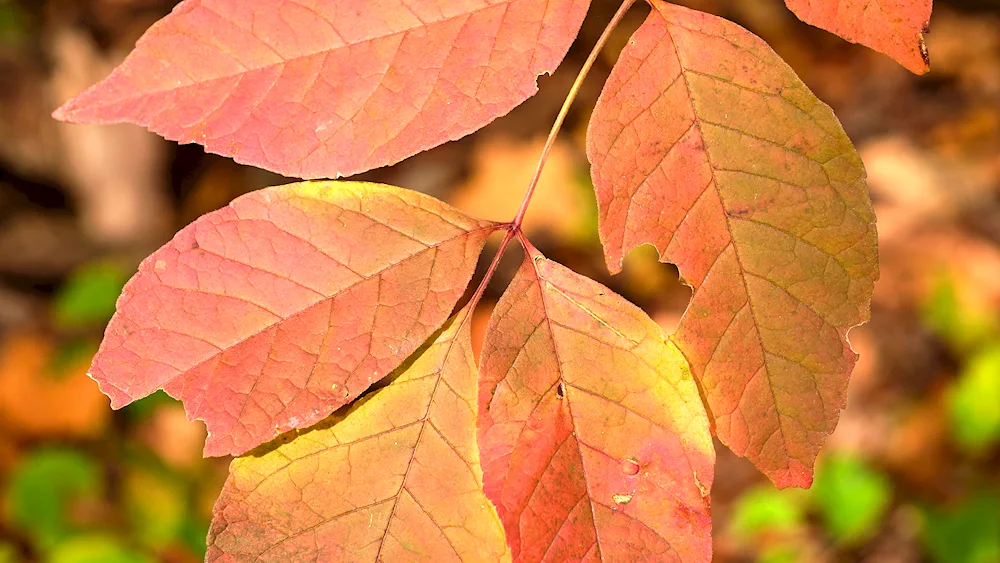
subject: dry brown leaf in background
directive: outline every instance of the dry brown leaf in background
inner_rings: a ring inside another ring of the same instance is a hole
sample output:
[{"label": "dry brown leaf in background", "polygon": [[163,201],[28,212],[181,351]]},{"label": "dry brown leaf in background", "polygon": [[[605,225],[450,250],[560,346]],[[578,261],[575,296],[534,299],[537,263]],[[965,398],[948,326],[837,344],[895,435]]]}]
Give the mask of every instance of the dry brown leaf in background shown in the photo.
[{"label": "dry brown leaf in background", "polygon": [[139,434],[144,443],[172,467],[183,470],[193,469],[199,465],[202,457],[202,449],[206,436],[204,423],[187,420],[183,406],[179,403],[158,407],[149,419],[139,430]]},{"label": "dry brown leaf in background", "polygon": [[991,243],[954,227],[940,227],[913,233],[908,237],[882,243],[881,252],[882,277],[876,286],[873,303],[884,307],[916,309],[925,302],[942,279],[954,280],[957,299],[972,311],[1000,311],[1000,249]]},{"label": "dry brown leaf in background", "polygon": [[874,301],[876,305],[897,309],[919,309],[943,275],[956,281],[960,300],[977,309],[990,310],[1000,307],[1000,249],[992,242],[970,231],[968,219],[980,213],[996,213],[991,203],[995,198],[997,177],[988,158],[950,157],[922,147],[901,137],[890,137],[867,142],[860,151],[868,172],[868,183],[876,202],[880,251],[881,278],[875,288]]},{"label": "dry brown leaf in background", "polygon": [[29,293],[13,290],[0,285],[0,334],[17,327],[31,326],[38,319],[42,317],[45,310],[45,304],[41,299]]},{"label": "dry brown leaf in background", "polygon": [[58,163],[55,127],[49,113],[51,109],[43,95],[39,95],[45,88],[45,72],[34,64],[32,59],[13,49],[3,49],[4,44],[0,42],[0,160],[6,168],[18,174],[30,177],[45,177]]},{"label": "dry brown leaf in background", "polygon": [[93,248],[84,241],[85,236],[72,216],[64,213],[49,213],[38,211],[30,211],[14,214],[0,225],[0,271],[32,277],[58,277],[76,268],[93,255]]},{"label": "dry brown leaf in background", "polygon": [[944,7],[940,7],[934,12],[933,33],[927,35],[928,50],[933,53],[933,72],[937,75],[952,75],[957,77],[962,87],[967,90],[976,90],[987,94],[1000,95],[1000,20],[995,15],[979,14],[961,14]]},{"label": "dry brown leaf in background", "polygon": [[[129,125],[100,126],[59,124],[57,129],[64,153],[58,173],[72,189],[80,208],[80,219],[87,234],[97,242],[112,245],[148,244],[161,242],[169,232],[173,222],[164,179],[165,142],[140,127]],[[96,80],[104,77],[118,61],[106,58],[82,32],[66,29],[61,29],[54,33],[50,48],[55,66],[50,86],[53,108],[84,89]]]},{"label": "dry brown leaf in background", "polygon": [[910,140],[904,137],[888,137],[867,142],[858,149],[867,170],[869,188],[878,206],[877,212],[880,243],[925,223],[931,219],[950,218],[956,211],[956,193],[948,190],[941,160],[927,150],[919,148]]},{"label": "dry brown leaf in background", "polygon": [[0,416],[14,432],[30,436],[96,436],[101,434],[107,426],[111,413],[107,398],[101,394],[96,384],[86,374],[90,361],[90,356],[75,358],[66,366],[56,371],[51,367],[55,351],[55,345],[43,336],[31,333],[15,333],[7,336],[0,345]]},{"label": "dry brown leaf in background", "polygon": [[[954,159],[977,159],[979,166],[987,171],[992,169],[993,179],[1000,175],[1000,168],[992,166],[1000,162],[1000,104],[987,102],[969,106],[955,119],[936,124],[934,128],[928,131],[927,136],[936,151]],[[1000,74],[1000,68],[996,71]]]},{"label": "dry brown leaf in background", "polygon": [[929,490],[949,487],[949,483],[943,483],[941,477],[953,460],[953,454],[948,451],[948,430],[947,409],[941,393],[937,392],[924,400],[914,404],[910,410],[899,416],[889,434],[883,436],[883,449],[880,456],[890,468],[894,468],[924,490]]},{"label": "dry brown leaf in background", "polygon": [[[539,155],[545,142],[541,138],[526,142],[500,136],[491,137],[476,145],[471,156],[472,172],[468,181],[454,192],[451,202],[454,206],[474,216],[500,221],[508,221],[515,216],[520,206],[521,198],[535,171]],[[587,236],[588,230],[595,227],[585,220],[591,215],[591,193],[581,187],[573,148],[568,143],[557,142],[553,147],[537,186],[531,208],[526,214],[522,229],[528,234],[546,232],[564,241],[574,241]]]},{"label": "dry brown leaf in background", "polygon": [[832,451],[847,452],[870,458],[881,453],[884,447],[885,438],[894,422],[892,418],[893,412],[885,409],[885,405],[871,399],[880,395],[878,387],[883,381],[879,378],[880,350],[870,325],[865,324],[851,329],[848,335],[852,349],[858,356],[858,361],[853,370],[847,401],[849,408],[843,410],[837,427],[827,442]]},{"label": "dry brown leaf in background", "polygon": [[184,199],[181,207],[179,220],[183,224],[189,224],[203,214],[222,208],[233,199],[246,191],[247,182],[245,168],[232,162],[220,159],[211,163],[198,178],[190,192]]}]

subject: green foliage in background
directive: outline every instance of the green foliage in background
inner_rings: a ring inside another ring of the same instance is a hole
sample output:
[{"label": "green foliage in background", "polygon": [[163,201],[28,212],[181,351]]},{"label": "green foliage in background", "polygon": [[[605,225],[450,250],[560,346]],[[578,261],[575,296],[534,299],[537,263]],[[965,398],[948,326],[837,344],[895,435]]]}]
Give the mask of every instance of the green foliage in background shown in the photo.
[{"label": "green foliage in background", "polygon": [[[0,0],[0,46],[9,45],[19,45],[23,40],[27,32],[27,17],[21,9],[11,0]],[[4,562],[1,558],[0,562]]]},{"label": "green foliage in background", "polygon": [[808,500],[808,492],[797,489],[787,489],[779,490],[769,485],[754,487],[737,500],[730,525],[732,533],[741,543],[755,545],[759,563],[791,563],[801,560],[802,556],[795,537],[802,532],[806,522],[806,504]]},{"label": "green foliage in background", "polygon": [[71,539],[59,545],[50,555],[49,563],[154,563],[153,559],[145,555],[130,550],[114,537],[95,535],[93,536],[83,536]]},{"label": "green foliage in background", "polygon": [[123,410],[137,422],[147,419],[160,407],[164,405],[175,404],[175,401],[171,398],[162,390],[159,390],[149,395],[126,406]]},{"label": "green foliage in background", "polygon": [[17,549],[12,545],[0,541],[0,563],[15,563],[17,560]]},{"label": "green foliage in background", "polygon": [[957,285],[955,281],[946,277],[941,277],[936,282],[930,296],[922,308],[924,324],[930,328],[949,344],[956,352],[963,355],[982,347],[986,343],[999,340],[1000,334],[996,317],[989,313],[975,310],[961,303],[956,289]]},{"label": "green foliage in background", "polygon": [[[6,516],[12,527],[29,540],[34,551],[47,563],[153,563],[150,554],[170,552],[181,546],[196,557],[204,557],[208,521],[198,513],[196,500],[201,474],[190,475],[168,468],[146,449],[134,444],[125,448],[119,462],[120,490],[117,496],[124,508],[123,519],[110,519],[102,465],[86,452],[65,448],[43,448],[31,452],[16,465],[4,493]],[[0,543],[0,563],[20,561],[16,548]]]},{"label": "green foliage in background", "polygon": [[789,533],[798,530],[805,522],[805,511],[803,505],[804,496],[794,489],[779,490],[769,486],[759,486],[742,495],[735,504],[733,517],[730,524],[733,532],[739,539],[748,540],[765,533]]},{"label": "green foliage in background", "polygon": [[953,510],[943,510],[935,508],[927,508],[923,510],[923,538],[928,552],[937,563],[1000,563],[1000,495],[993,493],[975,494]]},{"label": "green foliage in background", "polygon": [[110,261],[99,261],[86,264],[72,274],[56,296],[53,305],[53,315],[58,326],[65,328],[82,328],[105,325],[114,313],[117,298],[129,277],[127,271],[122,266]]},{"label": "green foliage in background", "polygon": [[841,544],[858,545],[873,536],[885,514],[892,498],[892,485],[887,477],[869,466],[859,458],[831,452],[818,468],[812,490],[812,495],[827,532]]},{"label": "green foliage in background", "polygon": [[1000,439],[1000,341],[972,356],[962,370],[958,378],[949,389],[947,396],[947,405],[954,439],[960,447],[972,453],[982,453]]},{"label": "green foliage in background", "polygon": [[74,506],[86,501],[95,499],[101,495],[102,481],[99,467],[93,460],[75,451],[61,448],[48,448],[34,451],[21,461],[12,473],[6,495],[8,520],[32,539],[35,544],[44,550],[54,547],[75,531],[75,526],[70,517]]},{"label": "green foliage in background", "polygon": [[924,308],[924,319],[927,325],[940,335],[961,356],[962,366],[957,379],[950,384],[946,394],[946,399],[951,431],[954,442],[962,449],[973,454],[981,454],[1000,441],[1000,332],[996,315],[991,312],[978,311],[962,304],[958,298],[953,281],[945,279],[939,281]]},{"label": "green foliage in background", "polygon": [[883,474],[859,458],[842,453],[832,452],[820,459],[813,487],[808,490],[792,489],[776,490],[769,484],[752,489],[737,500],[729,528],[734,537],[745,546],[752,547],[760,563],[779,563],[808,560],[808,555],[802,551],[800,543],[812,516],[816,516],[830,538],[844,548],[854,547],[873,536],[879,529],[892,500],[892,482]]}]

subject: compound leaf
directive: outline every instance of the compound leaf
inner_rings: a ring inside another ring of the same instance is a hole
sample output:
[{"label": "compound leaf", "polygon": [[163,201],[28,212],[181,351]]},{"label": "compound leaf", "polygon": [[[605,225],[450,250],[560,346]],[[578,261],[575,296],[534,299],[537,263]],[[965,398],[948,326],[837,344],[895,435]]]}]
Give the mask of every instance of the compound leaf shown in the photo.
[{"label": "compound leaf", "polygon": [[268,188],[236,199],[226,208],[207,214],[178,233],[172,241],[146,259],[124,289],[90,373],[117,409],[160,388],[184,402],[189,417],[203,419],[209,429],[205,455],[240,454],[290,429],[311,426],[360,394],[397,367],[446,320],[470,279],[493,223],[473,219],[433,198],[391,186],[349,182],[319,182]]},{"label": "compound leaf", "polygon": [[461,312],[412,359],[397,371],[389,385],[363,397],[343,413],[267,453],[234,459],[230,477],[217,504],[209,538],[207,561],[247,562],[324,561],[509,561],[501,525],[491,504],[484,495],[475,434],[477,374],[471,350],[470,322],[460,328]]},{"label": "compound leaf", "polygon": [[735,24],[713,16],[653,0],[654,9],[621,54],[595,109],[588,134],[588,150],[599,207],[600,232],[609,269],[619,271],[624,253],[643,243],[654,244],[663,260],[675,263],[695,292],[674,338],[700,383],[718,437],[739,455],[748,457],[779,486],[809,486],[814,460],[826,436],[835,428],[856,357],[846,339],[848,329],[867,320],[877,268],[875,218],[866,188],[863,164],[830,108],[819,101],[764,42]]},{"label": "compound leaf", "polygon": [[58,119],[75,122],[138,123],[169,139],[203,145],[210,151],[289,176],[319,178],[353,174],[392,163],[440,144],[467,135],[508,112],[536,92],[536,76],[554,70],[575,38],[590,0],[185,0],[141,38],[135,51],[107,79],[67,103],[54,114]]},{"label": "compound leaf", "polygon": [[479,409],[479,439],[486,493],[496,506],[507,535],[515,561],[708,561],[711,556],[711,526],[708,494],[713,480],[714,451],[705,410],[684,358],[658,326],[639,309],[596,282],[576,274],[531,250],[498,304],[488,327],[482,355]]},{"label": "compound leaf", "polygon": [[929,60],[923,36],[927,29],[932,9],[932,0],[785,0],[787,7],[803,21],[831,32],[853,43],[859,43],[890,56],[910,71],[920,75],[929,71]]}]

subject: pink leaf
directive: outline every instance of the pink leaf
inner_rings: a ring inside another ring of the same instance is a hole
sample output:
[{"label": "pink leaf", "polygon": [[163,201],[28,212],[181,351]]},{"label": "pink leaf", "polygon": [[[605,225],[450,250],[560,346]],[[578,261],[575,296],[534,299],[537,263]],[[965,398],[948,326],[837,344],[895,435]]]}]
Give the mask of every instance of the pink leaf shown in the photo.
[{"label": "pink leaf", "polygon": [[289,176],[313,178],[346,176],[396,162],[427,149],[467,135],[511,110],[536,92],[536,76],[555,70],[576,37],[590,0],[185,0],[168,16],[147,30],[134,52],[107,79],[67,103],[55,113],[57,119],[83,123],[138,123],[169,139],[203,145],[210,151]]},{"label": "pink leaf", "polygon": [[463,293],[494,224],[471,218],[432,198],[391,186],[348,182],[298,184],[266,189],[238,198],[230,206],[199,218],[146,260],[124,290],[90,372],[117,409],[160,388],[184,402],[189,417],[205,420],[209,432],[205,455],[240,454],[290,429],[311,426],[354,398],[398,366],[444,322]]},{"label": "pink leaf", "polygon": [[802,21],[829,31],[853,43],[859,43],[890,56],[909,70],[917,74],[925,74],[929,69],[929,59],[923,37],[928,25],[932,9],[932,0],[786,0],[786,4]]},{"label": "pink leaf", "polygon": [[847,341],[846,331],[868,319],[873,286],[878,277],[875,220],[860,159],[830,108],[820,102],[765,43],[737,25],[711,15],[653,0],[654,9],[623,51],[595,108],[587,137],[599,208],[600,233],[609,269],[619,271],[624,253],[643,243],[654,244],[662,260],[672,262],[695,291],[674,338],[698,378],[718,437],[736,453],[750,459],[779,486],[810,484],[813,463],[827,435],[833,431],[846,400],[847,383],[856,358]]},{"label": "pink leaf", "polygon": [[545,258],[532,249],[493,312],[482,353],[479,411],[479,440],[485,492],[498,509],[515,561],[658,561],[708,561],[711,557],[711,524],[709,502],[715,456],[705,411],[685,359],[656,324],[639,309],[605,287]]}]

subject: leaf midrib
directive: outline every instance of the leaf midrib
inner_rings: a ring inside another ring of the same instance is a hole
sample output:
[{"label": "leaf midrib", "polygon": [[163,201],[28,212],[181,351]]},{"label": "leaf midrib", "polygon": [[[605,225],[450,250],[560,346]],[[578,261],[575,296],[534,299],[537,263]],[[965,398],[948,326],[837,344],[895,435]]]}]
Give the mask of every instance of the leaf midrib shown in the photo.
[{"label": "leaf midrib", "polygon": [[[202,86],[289,64],[312,57],[329,54],[345,48],[350,48],[356,45],[407,34],[415,30],[425,28],[459,19],[464,17],[469,18],[477,14],[499,6],[509,5],[523,0],[505,0],[501,3],[482,6],[473,10],[429,22],[424,22],[382,35],[377,35],[352,42],[345,42],[341,45],[300,54],[274,62],[264,64],[257,66],[247,67],[237,60],[238,65],[245,66],[244,70],[223,74],[206,79],[198,80],[193,80],[189,83],[178,86],[142,91],[132,91],[131,95],[121,97],[102,105],[109,106],[116,105],[124,101],[129,101],[164,93]],[[266,43],[252,32],[235,24],[230,20],[226,20],[239,30],[252,36],[263,44],[270,50],[274,51],[273,47]],[[385,71],[380,74],[384,76],[392,67],[391,61]],[[330,23],[331,28],[340,36],[339,31]],[[171,62],[171,66],[182,68]],[[235,59],[228,52],[227,55]]]},{"label": "leaf midrib", "polygon": [[[479,232],[497,230],[497,226],[491,224],[462,232],[451,237],[426,246],[419,251],[397,262],[390,264],[366,277],[361,278],[342,288],[332,295],[324,295],[319,299],[304,306],[284,317],[279,316],[272,322],[265,325],[258,330],[246,336],[227,346],[220,346],[213,344],[218,349],[205,358],[178,372],[165,381],[161,386],[162,387],[215,359],[229,350],[294,317],[319,304],[332,299],[358,285],[380,276],[387,271],[423,254],[460,238],[470,236]],[[130,397],[133,402],[139,397],[133,397],[129,391],[116,386]],[[190,406],[192,412],[197,411],[202,401]],[[184,336],[204,340],[198,337],[184,333],[177,333]]]}]

